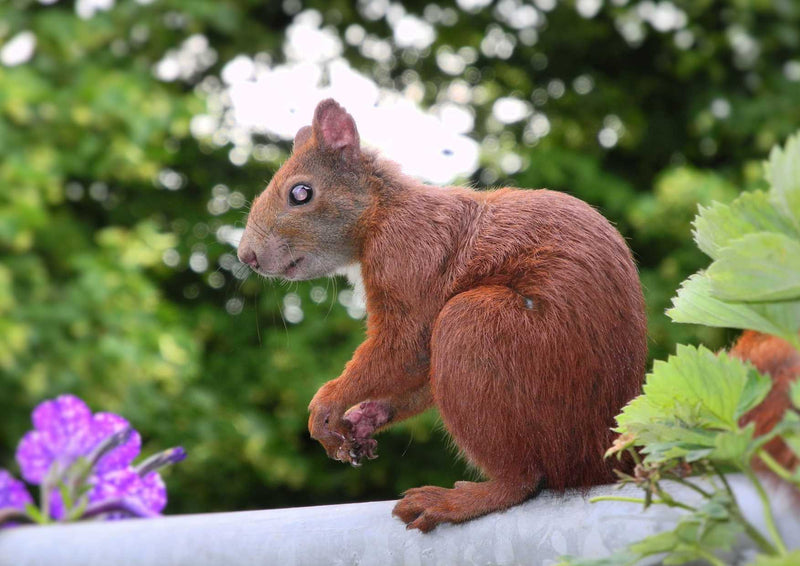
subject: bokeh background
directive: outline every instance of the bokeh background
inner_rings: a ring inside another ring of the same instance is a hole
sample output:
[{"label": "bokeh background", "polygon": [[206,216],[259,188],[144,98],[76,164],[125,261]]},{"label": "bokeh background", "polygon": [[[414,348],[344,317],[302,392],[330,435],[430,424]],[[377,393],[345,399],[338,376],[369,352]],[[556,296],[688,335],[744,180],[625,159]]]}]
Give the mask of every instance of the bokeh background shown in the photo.
[{"label": "bokeh background", "polygon": [[761,162],[770,147],[800,127],[800,4],[794,0],[459,0],[452,2],[369,0],[3,0],[0,4],[0,465],[13,469],[15,443],[29,427],[29,412],[40,400],[68,391],[84,397],[94,409],[122,413],[143,433],[146,453],[181,443],[190,457],[167,475],[173,512],[230,510],[392,498],[405,488],[425,483],[445,485],[468,474],[450,447],[433,411],[380,437],[381,458],[357,470],[328,460],[306,433],[306,406],[319,384],[336,376],[364,334],[363,308],[341,279],[280,286],[252,277],[235,259],[235,244],[250,202],[287,155],[295,129],[309,122],[315,102],[333,94],[355,114],[364,139],[430,182],[555,188],[589,201],[617,225],[635,251],[648,303],[651,358],[665,357],[680,342],[725,346],[731,334],[669,323],[663,312],[681,280],[707,262],[691,241],[691,220],[697,206],[763,185]]}]

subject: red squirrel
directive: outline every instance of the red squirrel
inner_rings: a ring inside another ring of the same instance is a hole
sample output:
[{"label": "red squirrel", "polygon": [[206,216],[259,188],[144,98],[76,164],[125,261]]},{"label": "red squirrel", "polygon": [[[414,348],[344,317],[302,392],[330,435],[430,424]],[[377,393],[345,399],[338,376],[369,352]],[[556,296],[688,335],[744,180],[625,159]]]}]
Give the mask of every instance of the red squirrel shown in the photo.
[{"label": "red squirrel", "polygon": [[613,439],[614,416],[640,391],[646,364],[646,319],[642,289],[629,247],[616,229],[595,209],[575,197],[548,190],[502,189],[478,192],[467,188],[427,186],[401,173],[397,165],[362,147],[354,120],[339,104],[329,98],[317,106],[312,123],[297,132],[293,152],[253,203],[238,251],[240,260],[262,275],[297,281],[327,276],[349,266],[360,266],[367,306],[366,338],[338,378],[323,385],[310,403],[309,430],[332,458],[356,465],[375,454],[374,432],[436,406],[446,429],[465,456],[487,479],[482,482],[457,482],[453,489],[430,486],[407,490],[392,512],[410,527],[426,532],[443,522],[458,523],[521,503],[545,487],[556,490],[613,482],[616,462],[602,458]]}]

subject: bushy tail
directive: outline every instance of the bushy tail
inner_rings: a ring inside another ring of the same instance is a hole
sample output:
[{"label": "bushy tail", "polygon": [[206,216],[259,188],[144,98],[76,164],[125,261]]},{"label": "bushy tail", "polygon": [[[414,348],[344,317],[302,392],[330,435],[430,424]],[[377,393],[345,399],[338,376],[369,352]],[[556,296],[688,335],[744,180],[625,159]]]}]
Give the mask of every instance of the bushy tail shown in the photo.
[{"label": "bushy tail", "polygon": [[[749,361],[762,373],[770,375],[773,381],[773,387],[764,401],[742,418],[742,424],[755,423],[757,436],[771,431],[791,406],[789,395],[789,387],[800,375],[800,353],[784,340],[776,337],[749,330],[744,332],[731,350],[731,355],[743,360]],[[775,438],[765,446],[767,452],[785,468],[793,470],[798,466],[798,458],[781,439]]]}]

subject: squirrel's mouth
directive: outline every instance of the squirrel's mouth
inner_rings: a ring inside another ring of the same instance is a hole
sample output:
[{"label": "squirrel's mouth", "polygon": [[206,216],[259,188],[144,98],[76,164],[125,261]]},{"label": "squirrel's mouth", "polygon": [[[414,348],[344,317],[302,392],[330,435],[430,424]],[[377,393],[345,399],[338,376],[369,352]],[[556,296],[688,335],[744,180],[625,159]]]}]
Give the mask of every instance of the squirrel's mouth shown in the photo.
[{"label": "squirrel's mouth", "polygon": [[294,275],[298,267],[303,261],[305,257],[299,257],[288,264],[282,271],[282,275],[287,278]]}]

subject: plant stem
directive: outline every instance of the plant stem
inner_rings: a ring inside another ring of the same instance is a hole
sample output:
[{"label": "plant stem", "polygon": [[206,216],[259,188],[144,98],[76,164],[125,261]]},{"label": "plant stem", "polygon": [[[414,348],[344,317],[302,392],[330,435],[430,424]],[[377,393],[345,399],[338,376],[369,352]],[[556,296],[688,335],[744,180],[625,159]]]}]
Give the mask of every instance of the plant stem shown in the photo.
[{"label": "plant stem", "polygon": [[614,501],[635,503],[639,503],[644,504],[645,500],[641,498],[620,496],[597,496],[590,499],[590,503],[602,502],[603,501]]},{"label": "plant stem", "polygon": [[52,489],[50,482],[50,478],[48,474],[40,486],[40,510],[41,516],[47,523],[50,516],[49,512],[50,504],[50,493]]},{"label": "plant stem", "polygon": [[[646,504],[646,500],[642,498],[619,496],[598,496],[590,499],[590,503],[593,503],[605,501],[612,501]],[[690,506],[671,500],[656,499],[650,502],[653,504],[663,504],[672,507],[676,507],[691,511],[696,511],[696,509]]]},{"label": "plant stem", "polygon": [[744,516],[736,498],[723,472],[713,462],[709,462],[709,465],[722,482],[732,504],[732,511],[739,522],[743,527],[748,536],[756,543],[763,552],[770,555],[778,555],[778,551],[773,544],[768,541]]},{"label": "plant stem", "polygon": [[676,507],[684,509],[690,511],[696,511],[696,508],[677,501],[667,492],[663,489],[662,489],[660,484],[657,481],[653,483],[653,488],[655,492],[661,499],[654,502],[659,503],[665,504],[671,507]]},{"label": "plant stem", "polygon": [[711,553],[706,551],[700,550],[699,552],[703,558],[714,566],[727,566],[724,562],[717,557]]},{"label": "plant stem", "polygon": [[744,518],[739,509],[737,504],[733,504],[736,506],[735,513],[736,518],[744,528],[747,534],[759,547],[762,551],[769,555],[773,555],[774,556],[779,554],[778,550],[748,521]]},{"label": "plant stem", "polygon": [[725,489],[732,501],[736,502],[736,498],[724,473],[720,470],[718,466],[712,462],[708,462],[710,466],[722,482]]},{"label": "plant stem", "polygon": [[775,523],[774,516],[766,493],[761,483],[751,468],[745,468],[744,473],[753,484],[756,489],[762,504],[766,526],[769,533],[772,538],[779,555],[787,555],[787,549]]},{"label": "plant stem", "polygon": [[767,452],[765,450],[761,450],[756,454],[772,472],[782,479],[795,485],[797,485],[797,480],[795,480],[791,472],[785,468],[778,462]]},{"label": "plant stem", "polygon": [[711,498],[712,494],[704,490],[695,484],[679,476],[673,474],[669,474],[669,480],[676,482],[689,488],[700,494],[702,496],[707,499]]}]

